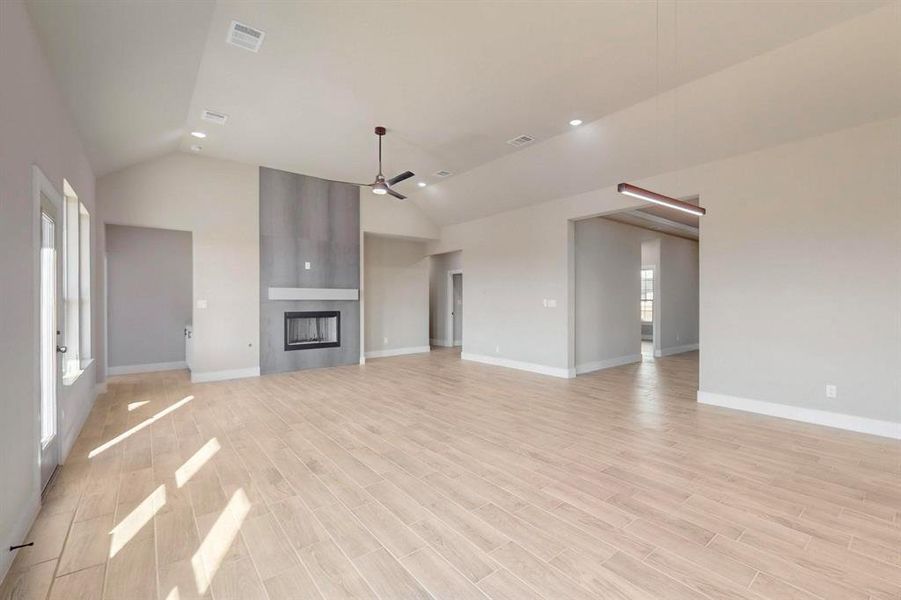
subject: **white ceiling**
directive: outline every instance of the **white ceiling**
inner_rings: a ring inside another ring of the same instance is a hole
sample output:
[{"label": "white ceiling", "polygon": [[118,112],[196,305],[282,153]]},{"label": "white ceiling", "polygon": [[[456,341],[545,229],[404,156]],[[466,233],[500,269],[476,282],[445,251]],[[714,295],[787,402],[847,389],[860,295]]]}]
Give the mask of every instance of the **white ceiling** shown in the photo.
[{"label": "white ceiling", "polygon": [[[735,151],[732,135],[742,135],[747,148],[833,125],[830,111],[783,110],[797,84],[773,95],[753,86],[769,83],[757,67],[745,68],[746,86],[732,98],[717,85],[698,98],[686,89],[671,103],[652,102],[653,111],[619,112],[664,90],[754,62],[749,60],[878,8],[884,1],[787,1],[535,2],[296,2],[31,0],[29,6],[98,175],[177,149],[186,150],[195,142],[186,132],[199,128],[208,132],[203,154],[341,180],[371,181],[376,169],[375,125],[386,125],[386,174],[412,169],[418,177],[401,185],[436,223],[456,222],[608,184],[610,179],[636,177],[643,168],[666,166],[659,158],[651,165],[647,146],[659,147],[667,105],[680,116],[670,136],[693,135],[695,139],[683,162]],[[766,73],[798,77],[815,91],[840,95],[828,108],[845,107],[844,84],[865,83],[875,68],[890,67],[896,34],[888,30],[888,42],[864,40],[834,56],[832,45],[816,42],[823,60],[764,60]],[[226,32],[232,18],[267,32],[258,55],[226,44]],[[851,120],[882,115],[893,98],[892,89],[858,114],[852,110]],[[831,81],[824,74],[875,60],[867,75]],[[767,138],[750,119],[760,118],[764,109],[774,112],[773,123],[787,125]],[[614,133],[633,129],[616,124],[627,113],[653,126],[619,139]],[[228,113],[229,123],[222,127],[199,120],[202,108]],[[725,132],[737,115],[726,108],[748,95],[757,101]],[[504,142],[522,133],[538,137],[538,143],[517,150]],[[431,174],[442,168],[456,175],[442,181]],[[577,116],[587,124],[572,131],[567,122]],[[419,178],[431,184],[421,191],[414,186]],[[712,121],[686,115],[709,114]]]}]

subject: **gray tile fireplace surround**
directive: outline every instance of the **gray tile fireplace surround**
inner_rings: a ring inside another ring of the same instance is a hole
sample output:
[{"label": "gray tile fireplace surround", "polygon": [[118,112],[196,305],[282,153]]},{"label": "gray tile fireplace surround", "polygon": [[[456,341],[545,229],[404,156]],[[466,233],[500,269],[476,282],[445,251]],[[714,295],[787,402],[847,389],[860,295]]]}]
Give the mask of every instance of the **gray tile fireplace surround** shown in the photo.
[{"label": "gray tile fireplace surround", "polygon": [[[268,288],[329,288],[358,289],[360,285],[360,216],[358,187],[268,168],[260,168],[260,361],[262,373],[274,373],[309,368],[358,363],[360,354],[360,318],[358,301],[309,300],[269,300]],[[341,311],[341,346],[285,351],[285,312]],[[305,262],[310,262],[310,270],[305,268]]]}]

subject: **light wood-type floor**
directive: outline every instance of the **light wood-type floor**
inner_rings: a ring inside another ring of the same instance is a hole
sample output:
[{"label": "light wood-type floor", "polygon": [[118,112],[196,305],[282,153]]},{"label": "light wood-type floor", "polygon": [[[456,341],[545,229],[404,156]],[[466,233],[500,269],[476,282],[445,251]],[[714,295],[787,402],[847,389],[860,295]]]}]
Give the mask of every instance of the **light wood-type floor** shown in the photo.
[{"label": "light wood-type floor", "polygon": [[568,381],[461,361],[453,350],[373,361],[367,364],[193,386],[181,371],[112,378],[108,392],[99,398],[70,458],[52,488],[31,535],[35,547],[20,551],[0,597],[70,599],[258,599],[342,598],[643,599],[708,599],[878,600],[901,599],[901,447],[897,442],[696,404],[697,354],[687,354],[604,371]]}]

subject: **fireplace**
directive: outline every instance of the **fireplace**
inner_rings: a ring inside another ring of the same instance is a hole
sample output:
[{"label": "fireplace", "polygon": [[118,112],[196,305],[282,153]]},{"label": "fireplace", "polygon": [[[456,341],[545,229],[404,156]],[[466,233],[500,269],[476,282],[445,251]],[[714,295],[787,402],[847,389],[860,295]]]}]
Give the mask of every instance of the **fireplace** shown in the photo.
[{"label": "fireplace", "polygon": [[340,347],[340,311],[316,311],[312,312],[284,312],[285,333],[284,346],[285,351],[323,348]]}]

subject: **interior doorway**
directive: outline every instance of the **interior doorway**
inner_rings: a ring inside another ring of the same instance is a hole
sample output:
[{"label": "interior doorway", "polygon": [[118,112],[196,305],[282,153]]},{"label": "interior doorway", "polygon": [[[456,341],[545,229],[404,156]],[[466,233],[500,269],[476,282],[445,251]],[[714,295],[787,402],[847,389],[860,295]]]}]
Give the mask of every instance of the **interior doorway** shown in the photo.
[{"label": "interior doorway", "polygon": [[38,305],[39,373],[40,473],[42,490],[46,487],[58,466],[60,458],[58,404],[62,374],[62,362],[58,355],[67,351],[66,347],[60,345],[62,314],[63,267],[61,259],[62,237],[62,198],[42,173],[35,171],[35,189],[39,196],[37,200],[39,212],[38,230],[39,242],[37,253],[39,274],[37,295]]},{"label": "interior doorway", "polygon": [[454,273],[452,276],[452,286],[453,308],[452,312],[453,322],[453,347],[462,346],[463,305],[463,278],[462,273]]}]

